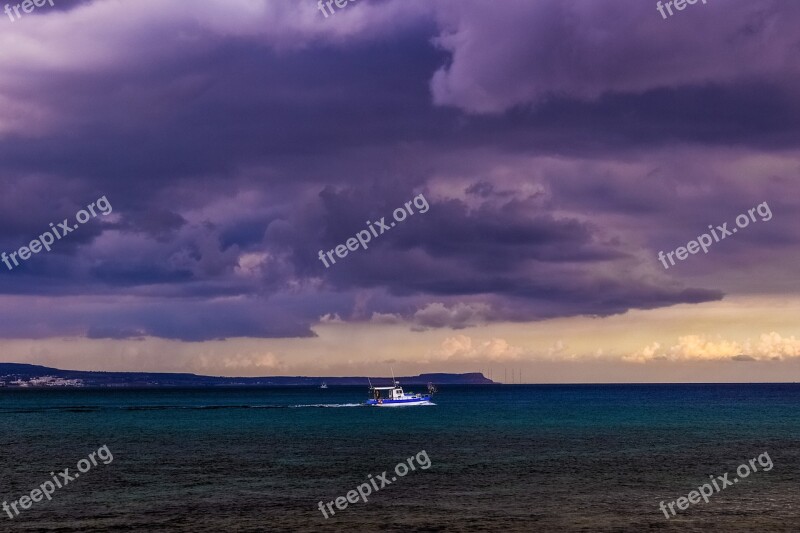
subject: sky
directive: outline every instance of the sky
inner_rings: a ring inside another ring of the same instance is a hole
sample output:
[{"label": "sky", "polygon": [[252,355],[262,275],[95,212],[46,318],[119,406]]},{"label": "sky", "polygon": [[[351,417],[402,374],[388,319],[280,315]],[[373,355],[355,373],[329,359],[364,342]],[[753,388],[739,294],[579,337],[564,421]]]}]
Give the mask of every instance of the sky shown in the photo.
[{"label": "sky", "polygon": [[[650,0],[357,0],[328,8],[309,0],[56,0],[26,12],[0,14],[0,251],[16,257],[0,267],[0,360],[83,370],[191,372],[227,376],[310,375],[412,375],[427,372],[483,372],[497,381],[534,383],[800,381],[800,288],[798,284],[800,184],[800,3],[792,0],[708,0],[664,16]],[[73,228],[36,253],[20,250],[63,221]],[[707,235],[705,250],[688,244]]]}]

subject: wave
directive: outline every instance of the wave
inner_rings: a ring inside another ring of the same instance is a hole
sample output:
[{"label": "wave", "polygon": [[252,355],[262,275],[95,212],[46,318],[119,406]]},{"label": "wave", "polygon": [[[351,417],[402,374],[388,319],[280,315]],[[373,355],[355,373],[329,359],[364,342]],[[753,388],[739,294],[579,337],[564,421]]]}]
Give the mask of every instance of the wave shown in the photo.
[{"label": "wave", "polygon": [[174,405],[105,406],[68,406],[25,408],[0,408],[0,414],[20,414],[54,412],[91,413],[105,411],[154,411],[177,410],[215,410],[238,409],[278,409],[301,408],[327,408],[360,407],[365,405],[360,403],[346,403],[342,404],[307,404],[285,405],[276,404],[258,405],[202,405],[196,406]]},{"label": "wave", "polygon": [[305,404],[289,406],[291,408],[330,408],[353,407],[362,407],[366,405],[362,403],[347,403],[345,404]]}]

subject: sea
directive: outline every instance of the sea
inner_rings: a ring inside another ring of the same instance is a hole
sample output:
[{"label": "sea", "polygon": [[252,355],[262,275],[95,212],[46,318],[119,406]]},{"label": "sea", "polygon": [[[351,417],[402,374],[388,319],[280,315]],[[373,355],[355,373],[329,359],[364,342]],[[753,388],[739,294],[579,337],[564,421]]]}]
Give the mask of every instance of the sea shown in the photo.
[{"label": "sea", "polygon": [[[441,386],[431,406],[388,408],[366,407],[367,387],[293,388],[93,389],[0,389],[0,502],[16,502],[55,477],[68,483],[15,512],[0,514],[0,532],[252,532],[271,531],[328,532],[486,532],[799,531],[800,523],[800,384],[686,384],[682,385],[525,385]],[[682,510],[674,502],[727,472],[730,484]],[[758,470],[740,478],[736,469],[752,460]],[[365,502],[356,489],[371,486]],[[673,502],[674,515],[659,508]]]}]

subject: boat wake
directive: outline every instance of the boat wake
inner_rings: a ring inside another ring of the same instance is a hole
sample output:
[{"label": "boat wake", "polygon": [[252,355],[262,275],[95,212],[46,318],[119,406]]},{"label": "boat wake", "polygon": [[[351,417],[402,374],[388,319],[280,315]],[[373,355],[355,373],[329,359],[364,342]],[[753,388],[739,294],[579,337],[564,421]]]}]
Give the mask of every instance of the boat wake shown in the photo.
[{"label": "boat wake", "polygon": [[288,406],[291,408],[331,408],[354,407],[364,407],[364,404],[360,403],[348,403],[344,404],[304,404]]},{"label": "boat wake", "polygon": [[227,405],[223,404],[215,405],[162,405],[104,406],[61,406],[17,408],[0,408],[0,414],[24,414],[48,412],[57,413],[57,412],[90,413],[109,411],[158,411],[181,410],[228,410],[251,409],[282,409],[305,408],[331,408],[354,407],[364,407],[362,403],[347,403],[343,404],[298,404],[290,405],[282,404],[240,405]]}]

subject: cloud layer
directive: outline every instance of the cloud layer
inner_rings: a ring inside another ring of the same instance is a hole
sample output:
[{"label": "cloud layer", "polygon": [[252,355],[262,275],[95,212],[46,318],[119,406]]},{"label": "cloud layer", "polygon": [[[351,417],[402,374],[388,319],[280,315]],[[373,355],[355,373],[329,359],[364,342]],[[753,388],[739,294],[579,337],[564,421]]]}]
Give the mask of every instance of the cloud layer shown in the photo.
[{"label": "cloud layer", "polygon": [[724,360],[747,361],[780,360],[786,358],[800,357],[800,340],[792,336],[784,337],[773,331],[768,333],[761,334],[759,339],[755,341],[749,339],[743,342],[723,339],[719,337],[715,338],[708,338],[702,335],[690,335],[680,337],[675,345],[668,347],[662,347],[660,343],[656,342],[631,355],[623,357],[623,361],[644,362],[656,360],[681,361],[704,361]]},{"label": "cloud layer", "polygon": [[[0,251],[12,252],[102,194],[114,205],[113,217],[95,220],[14,271],[0,270],[0,337],[37,339],[62,336],[116,339],[151,337],[192,341],[237,337],[310,337],[323,316],[369,325],[404,323],[412,330],[453,329],[572,316],[605,316],[643,309],[716,301],[729,294],[796,293],[799,129],[797,27],[800,10],[793,2],[762,0],[696,5],[665,22],[651,6],[589,0],[524,2],[363,0],[325,20],[312,2],[208,1],[189,7],[176,0],[72,2],[5,26],[0,39],[0,185]],[[775,217],[666,272],[656,260],[658,250],[671,250],[766,200]],[[364,249],[328,269],[317,258],[420,193],[426,195],[431,211],[409,218]],[[761,346],[718,346],[685,339],[681,348],[643,350],[642,358],[705,353],[762,357]],[[232,358],[229,365],[275,366],[270,358]],[[495,353],[497,346],[463,346],[452,354]]]}]

